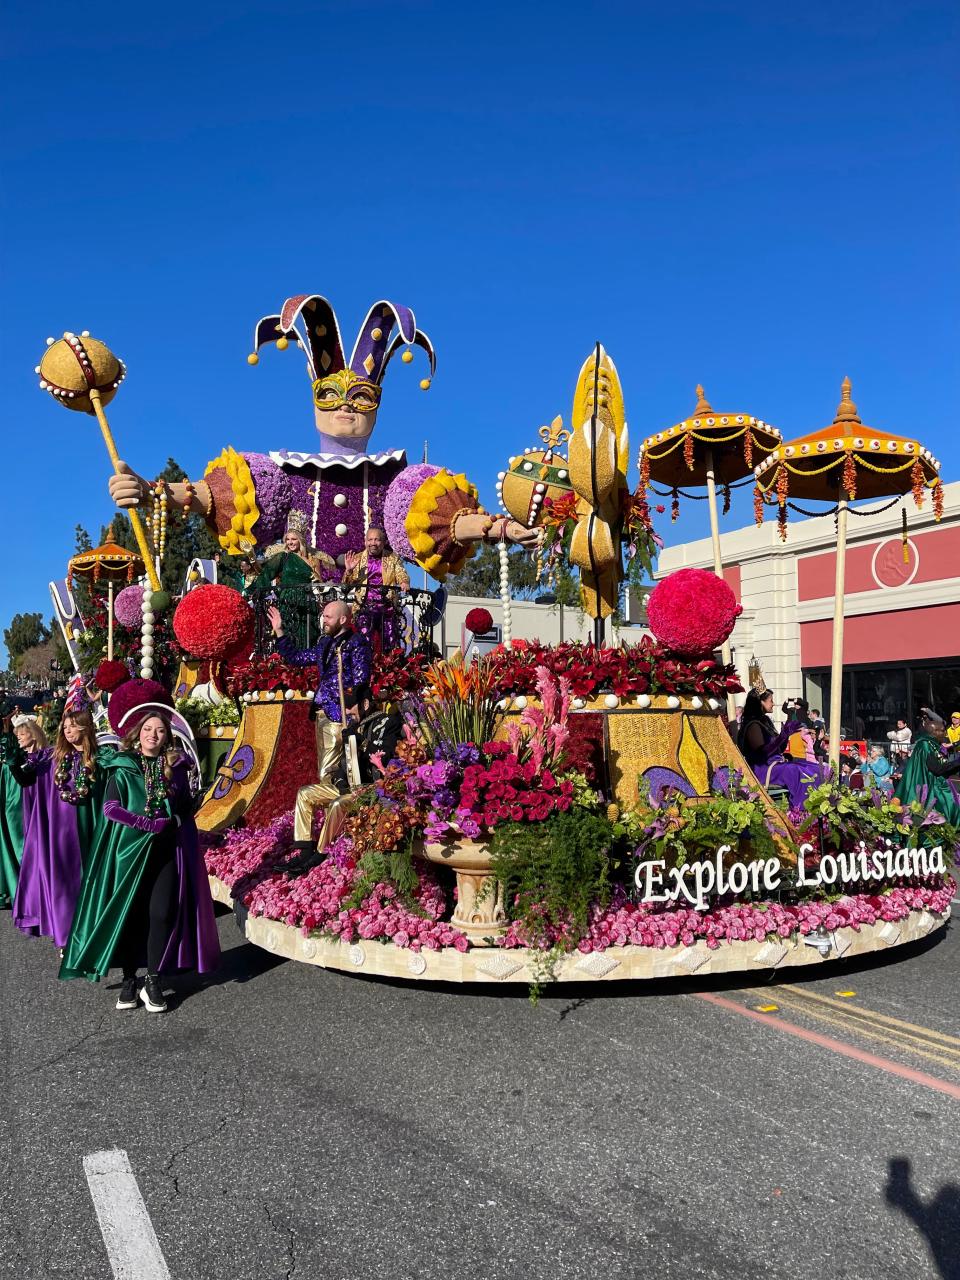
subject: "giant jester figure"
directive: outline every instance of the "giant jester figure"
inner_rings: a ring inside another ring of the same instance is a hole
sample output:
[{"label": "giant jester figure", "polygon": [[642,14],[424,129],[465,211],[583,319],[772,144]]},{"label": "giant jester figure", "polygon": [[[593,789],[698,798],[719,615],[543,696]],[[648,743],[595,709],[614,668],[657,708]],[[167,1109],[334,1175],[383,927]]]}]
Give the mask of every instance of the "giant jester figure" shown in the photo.
[{"label": "giant jester figure", "polygon": [[[436,358],[429,338],[417,328],[412,310],[384,301],[374,304],[364,321],[348,361],[345,357],[338,321],[331,304],[324,297],[300,295],[286,300],[279,315],[267,316],[256,325],[251,365],[259,362],[258,349],[272,341],[282,350],[294,343],[306,354],[319,438],[318,452],[239,453],[229,446],[208,465],[201,480],[168,485],[168,499],[177,507],[202,514],[226,551],[237,556],[269,545],[282,536],[292,509],[305,517],[308,543],[343,564],[344,554],[362,547],[370,525],[385,527],[392,550],[421,566],[438,581],[458,571],[478,541],[502,539],[528,547],[536,546],[538,533],[513,520],[487,515],[479,501],[477,491],[466,477],[426,463],[408,466],[404,450],[367,451],[380,404],[383,377],[391,358],[401,350],[404,363],[413,360],[413,344],[425,350],[433,374]],[[119,507],[134,507],[145,501],[152,486],[122,463],[120,473],[110,478],[110,494]]]}]

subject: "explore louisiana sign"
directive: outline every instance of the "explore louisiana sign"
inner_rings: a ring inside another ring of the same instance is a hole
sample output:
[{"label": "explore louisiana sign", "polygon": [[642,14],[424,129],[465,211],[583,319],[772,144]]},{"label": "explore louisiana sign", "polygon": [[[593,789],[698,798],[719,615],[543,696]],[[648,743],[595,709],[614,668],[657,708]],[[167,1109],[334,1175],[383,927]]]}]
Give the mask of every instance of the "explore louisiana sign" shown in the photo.
[{"label": "explore louisiana sign", "polygon": [[[730,845],[721,845],[712,859],[686,863],[668,869],[664,860],[643,861],[637,865],[634,881],[644,903],[675,902],[682,897],[698,911],[707,911],[710,898],[727,894],[741,895],[749,891],[754,896],[773,893],[783,887],[783,868],[779,857],[724,865],[724,857],[733,851]],[[920,849],[886,847],[869,853],[864,844],[856,851],[822,855],[817,866],[807,865],[806,861],[814,851],[811,844],[802,844],[799,849],[795,878],[791,876],[790,887],[858,887],[870,882],[880,882],[902,877],[921,877],[946,874],[946,867],[942,848]]]}]

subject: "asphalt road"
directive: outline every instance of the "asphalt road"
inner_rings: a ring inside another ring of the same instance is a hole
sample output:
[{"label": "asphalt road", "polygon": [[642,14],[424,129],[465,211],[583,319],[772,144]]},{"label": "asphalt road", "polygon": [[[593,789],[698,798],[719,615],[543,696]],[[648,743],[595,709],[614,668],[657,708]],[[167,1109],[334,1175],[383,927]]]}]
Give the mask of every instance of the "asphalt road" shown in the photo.
[{"label": "asphalt road", "polygon": [[244,943],[230,914],[220,917],[225,967],[200,989],[177,981],[168,1015],[114,1011],[115,986],[57,982],[53,946],[19,937],[5,912],[0,918],[3,1125],[0,1161],[0,1275],[21,1280],[99,1280],[112,1274],[81,1162],[91,1153],[117,1148],[126,1151],[173,1280],[426,1280],[563,1277],[910,1278],[960,1276],[960,1027],[954,998],[960,973],[960,929],[884,964],[819,971],[816,983],[714,987],[707,1000],[692,987],[584,987],[529,1006],[522,992],[390,985],[278,961]]}]

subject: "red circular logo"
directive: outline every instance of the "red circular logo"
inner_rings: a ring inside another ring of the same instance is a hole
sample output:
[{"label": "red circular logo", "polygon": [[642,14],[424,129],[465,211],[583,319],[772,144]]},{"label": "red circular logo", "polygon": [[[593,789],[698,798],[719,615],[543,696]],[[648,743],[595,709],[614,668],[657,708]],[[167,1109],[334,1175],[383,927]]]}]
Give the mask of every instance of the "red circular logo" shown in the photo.
[{"label": "red circular logo", "polygon": [[908,561],[904,560],[902,538],[890,538],[879,545],[874,554],[872,569],[874,578],[879,586],[889,588],[901,587],[913,580],[918,568],[918,551],[915,543],[908,539],[907,549]]}]

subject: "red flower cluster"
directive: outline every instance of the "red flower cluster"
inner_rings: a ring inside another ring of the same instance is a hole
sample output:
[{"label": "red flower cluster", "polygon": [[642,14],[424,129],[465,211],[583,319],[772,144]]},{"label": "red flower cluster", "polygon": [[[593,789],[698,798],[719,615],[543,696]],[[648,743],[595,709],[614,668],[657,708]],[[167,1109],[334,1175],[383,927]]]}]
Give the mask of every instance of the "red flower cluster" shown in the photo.
[{"label": "red flower cluster", "polygon": [[543,665],[554,675],[568,677],[574,696],[589,698],[601,690],[609,690],[621,697],[646,693],[678,694],[723,697],[729,692],[740,692],[741,687],[733,667],[725,668],[711,658],[696,662],[684,660],[666,650],[647,635],[637,645],[624,648],[599,648],[593,644],[567,643],[558,646],[526,645],[521,649],[497,649],[491,656],[493,684],[502,695],[532,695],[536,693],[536,668]]},{"label": "red flower cluster", "polygon": [[248,661],[235,667],[227,678],[228,692],[235,697],[247,692],[265,690],[290,689],[301,692],[316,688],[319,677],[317,666],[289,667],[277,653],[264,656],[255,656]]},{"label": "red flower cluster", "polygon": [[711,572],[696,568],[677,570],[659,582],[649,597],[647,610],[650,629],[661,643],[676,654],[706,657],[728,638],[742,609],[728,584]]},{"label": "red flower cluster", "polygon": [[545,820],[552,812],[568,810],[572,804],[573,792],[572,782],[558,780],[548,768],[538,772],[533,763],[522,765],[505,742],[484,743],[483,751],[487,762],[468,765],[465,769],[460,790],[460,807],[469,809],[474,818],[485,827],[490,828],[505,822],[537,822]]},{"label": "red flower cluster", "polygon": [[475,607],[468,612],[465,619],[465,627],[474,634],[484,634],[490,630],[493,624],[492,614],[485,607]]},{"label": "red flower cluster", "polygon": [[371,683],[373,696],[378,702],[397,701],[409,693],[422,689],[425,683],[425,671],[430,662],[423,653],[407,653],[403,648],[396,648],[374,656],[374,662]]},{"label": "red flower cluster", "polygon": [[97,667],[95,677],[97,688],[106,693],[111,693],[121,685],[131,678],[130,673],[125,663],[117,660],[104,660]]},{"label": "red flower cluster", "polygon": [[173,628],[177,639],[185,651],[196,658],[208,658],[221,661],[248,653],[252,647],[254,628],[254,613],[240,593],[224,585],[205,584],[187,593],[178,605],[173,616]]}]

